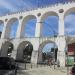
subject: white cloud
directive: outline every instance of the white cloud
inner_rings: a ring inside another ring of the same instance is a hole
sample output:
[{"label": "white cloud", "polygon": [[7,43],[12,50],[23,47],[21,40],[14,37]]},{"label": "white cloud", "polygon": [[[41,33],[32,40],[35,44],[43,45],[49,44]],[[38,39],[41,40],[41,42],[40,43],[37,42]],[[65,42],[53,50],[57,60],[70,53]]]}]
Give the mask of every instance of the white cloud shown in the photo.
[{"label": "white cloud", "polygon": [[[31,9],[33,6],[32,2],[31,4],[30,1],[26,2],[23,0],[19,0],[21,2],[17,4],[20,5],[24,5],[25,8]],[[17,1],[17,0],[16,0],[16,1]]]},{"label": "white cloud", "polygon": [[69,33],[74,32],[75,32],[75,28],[66,28],[65,31],[66,32],[69,34]]},{"label": "white cloud", "polygon": [[71,14],[67,16],[66,17],[64,21],[65,21],[65,24],[69,23],[68,24],[75,27],[75,14]]},{"label": "white cloud", "polygon": [[33,4],[28,1],[28,3],[22,0],[12,0],[14,1],[8,0],[0,0],[0,7],[3,7],[7,9],[12,12],[15,12],[19,10],[25,9],[28,8],[26,9],[31,9],[33,6]]},{"label": "white cloud", "polygon": [[6,1],[8,0],[1,0],[0,3],[0,7],[3,7],[10,10],[11,11],[16,11],[17,9],[17,7],[13,7],[15,6],[11,4],[13,3]]}]

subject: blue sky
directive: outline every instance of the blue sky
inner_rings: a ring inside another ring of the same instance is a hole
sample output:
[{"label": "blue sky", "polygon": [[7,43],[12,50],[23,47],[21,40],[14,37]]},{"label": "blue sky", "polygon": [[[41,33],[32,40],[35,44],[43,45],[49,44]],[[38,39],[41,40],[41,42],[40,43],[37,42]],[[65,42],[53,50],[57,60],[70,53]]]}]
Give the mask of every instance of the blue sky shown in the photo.
[{"label": "blue sky", "polygon": [[[31,9],[43,6],[45,7],[46,6],[58,3],[65,3],[63,2],[67,1],[65,2],[70,1],[72,0],[0,0],[0,16],[5,15],[5,14],[14,12],[23,11],[24,9],[31,10]],[[53,36],[54,34],[53,30],[54,32],[55,30],[55,34],[58,34],[58,30],[57,32],[58,28],[58,17],[54,16],[50,16],[43,22],[46,22],[47,24],[44,23],[43,25],[43,29],[41,33],[42,33],[42,36]],[[67,18],[64,19],[65,25],[65,35],[75,35],[75,22],[74,24],[75,20],[75,13],[73,14],[71,14],[65,17]],[[34,34],[35,30],[35,26],[36,20],[34,19],[30,20],[29,20],[26,26],[25,34],[23,35],[30,37],[30,36],[33,37],[35,33]],[[12,31],[10,36],[14,37],[16,34],[15,33],[17,29],[18,25],[18,21],[17,21],[13,24],[12,29]],[[2,31],[3,27],[1,25],[0,27],[0,31]],[[50,50],[49,43],[47,47],[46,45],[46,48],[43,49],[49,48]],[[15,25],[16,23],[16,27]]]},{"label": "blue sky", "polygon": [[[27,9],[29,10],[33,8],[37,8],[39,6],[40,7],[41,6],[45,6],[54,4],[59,3],[65,3],[63,2],[67,1],[65,2],[70,1],[72,0],[0,0],[0,15],[4,15],[8,13],[17,12],[22,10]],[[58,22],[57,24],[58,20],[58,17],[53,18],[53,15],[52,17],[48,17],[45,22],[46,22],[50,25],[49,26],[48,28],[45,23],[43,26],[44,26],[44,27],[42,32],[44,36],[48,35],[46,36],[53,35],[53,33],[51,29],[51,28],[49,30],[49,27],[51,27],[55,29],[53,29],[56,33],[57,34],[58,33],[57,28],[58,30]],[[73,14],[71,14],[67,16],[64,21],[65,21],[65,35],[68,35],[66,34],[70,35],[74,35],[75,34],[74,31],[75,31],[74,22],[73,20],[75,20],[75,15]],[[28,25],[30,23],[32,23],[33,27],[32,26],[33,29],[31,30],[35,31],[34,28],[35,30],[35,25],[33,25],[37,22],[35,20],[33,21],[29,21]],[[27,25],[26,32],[31,34],[28,35],[30,36],[33,36],[35,34],[33,33],[28,32],[27,28],[28,29],[30,30],[31,29],[30,25],[29,28]],[[18,27],[16,26],[14,27],[12,27],[16,29]],[[47,28],[45,32],[44,29],[44,28]],[[1,28],[0,28],[1,31],[3,29]],[[26,33],[25,35],[27,35]],[[56,22],[53,22],[54,21]]]},{"label": "blue sky", "polygon": [[[40,6],[48,6],[48,5],[56,4],[56,3],[64,3],[66,1],[67,2],[72,0],[0,0],[0,9],[1,11],[0,12],[1,16],[2,14],[10,13],[10,12],[16,12],[16,11],[19,11],[24,9],[31,9],[35,7],[35,8],[39,6],[40,7]],[[72,1],[73,1],[73,0]]]}]

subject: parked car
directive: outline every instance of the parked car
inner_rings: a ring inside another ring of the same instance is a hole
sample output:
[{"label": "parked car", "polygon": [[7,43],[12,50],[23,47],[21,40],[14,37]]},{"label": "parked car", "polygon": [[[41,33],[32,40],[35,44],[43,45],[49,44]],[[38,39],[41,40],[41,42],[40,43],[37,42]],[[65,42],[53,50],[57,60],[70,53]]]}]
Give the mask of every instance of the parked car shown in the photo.
[{"label": "parked car", "polygon": [[14,59],[10,57],[0,57],[0,75],[16,75],[16,64]]}]

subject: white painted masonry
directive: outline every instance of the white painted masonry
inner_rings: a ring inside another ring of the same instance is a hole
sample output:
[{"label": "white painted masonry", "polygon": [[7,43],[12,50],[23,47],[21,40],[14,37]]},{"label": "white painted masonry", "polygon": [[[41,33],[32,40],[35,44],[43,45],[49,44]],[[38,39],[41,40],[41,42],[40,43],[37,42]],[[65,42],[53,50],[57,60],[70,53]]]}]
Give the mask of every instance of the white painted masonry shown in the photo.
[{"label": "white painted masonry", "polygon": [[[9,41],[14,45],[14,49],[12,55],[12,57],[16,58],[17,49],[20,43],[24,41],[29,41],[33,46],[33,51],[32,55],[31,62],[36,64],[37,63],[39,59],[38,58],[40,57],[40,61],[41,60],[41,56],[37,57],[39,56],[38,55],[38,54],[40,55],[39,53],[40,44],[42,44],[44,42],[45,43],[44,44],[48,42],[45,42],[44,41],[52,42],[51,41],[55,43],[58,47],[58,55],[57,55],[60,62],[60,66],[65,66],[65,50],[64,52],[66,45],[66,39],[67,39],[69,38],[67,36],[67,38],[65,37],[64,34],[64,20],[65,16],[71,13],[71,12],[75,12],[75,3],[73,2],[74,3],[60,4],[52,6],[50,6],[43,8],[37,8],[39,9],[29,11],[16,13],[8,15],[8,14],[5,16],[1,16],[0,18],[0,22],[1,20],[4,24],[4,26],[0,41],[0,49],[2,45],[6,40],[9,40],[7,39],[11,37],[9,37],[11,22],[12,23],[16,20],[20,21],[19,22],[18,28],[17,29],[16,38],[12,40]],[[54,37],[49,38],[45,37],[47,38],[43,37],[40,37],[41,33],[42,23],[40,22],[43,22],[46,17],[51,16],[51,15],[56,16],[60,17],[59,18],[58,33],[59,33],[57,37],[54,38]],[[37,19],[36,27],[35,32],[35,37],[33,38],[24,38],[23,32],[24,30],[24,26],[28,20],[29,20],[31,19]],[[72,42],[74,42],[73,40],[71,41],[71,39],[69,39],[71,43]],[[36,51],[36,55],[35,53],[36,56],[34,56],[35,50]],[[39,40],[39,36],[40,38],[40,43]]]}]

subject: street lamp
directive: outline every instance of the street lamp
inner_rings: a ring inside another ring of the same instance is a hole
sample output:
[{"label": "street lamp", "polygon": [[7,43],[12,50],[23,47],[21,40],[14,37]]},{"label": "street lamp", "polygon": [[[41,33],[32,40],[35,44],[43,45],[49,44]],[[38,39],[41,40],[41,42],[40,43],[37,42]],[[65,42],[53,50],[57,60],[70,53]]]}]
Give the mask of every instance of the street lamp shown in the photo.
[{"label": "street lamp", "polygon": [[[54,38],[54,40],[55,42],[55,37],[57,37],[57,34],[54,34],[58,32],[55,32],[55,31],[49,24],[45,22],[37,22],[39,23],[43,23],[48,25],[49,26],[50,26],[50,28],[52,31],[54,35],[53,34]],[[55,69],[55,46],[56,46],[54,42],[54,69]]]}]

